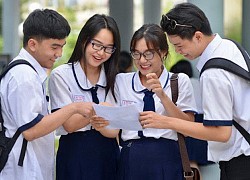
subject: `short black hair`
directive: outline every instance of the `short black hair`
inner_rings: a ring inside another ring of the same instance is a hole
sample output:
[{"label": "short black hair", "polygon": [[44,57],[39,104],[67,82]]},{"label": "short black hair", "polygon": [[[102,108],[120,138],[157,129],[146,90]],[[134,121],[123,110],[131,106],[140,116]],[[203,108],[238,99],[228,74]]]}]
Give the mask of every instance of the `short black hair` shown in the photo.
[{"label": "short black hair", "polygon": [[50,38],[55,39],[62,39],[66,38],[69,34],[71,30],[70,26],[67,21],[64,17],[54,10],[48,9],[37,9],[32,12],[31,12],[27,18],[24,22],[23,27],[23,35],[24,33],[23,42],[23,43],[24,48],[27,44],[29,39],[32,38],[36,38],[37,40],[50,39]]},{"label": "short black hair", "polygon": [[[192,39],[196,31],[199,31],[206,35],[212,35],[212,32],[209,21],[203,11],[195,5],[191,3],[181,3],[179,4],[178,4],[172,9],[167,13],[163,15],[160,24],[164,31],[169,35],[175,35],[179,36],[183,39]],[[177,24],[186,25],[188,26],[176,26],[175,28],[171,27],[171,21],[175,20]]]},{"label": "short black hair", "polygon": [[189,61],[182,59],[184,60],[179,60],[176,64],[171,67],[170,72],[177,73],[183,73],[187,74],[190,78],[193,77],[193,72],[191,64]]},{"label": "short black hair", "polygon": [[131,56],[129,52],[125,51],[121,51],[119,58],[119,63],[118,65],[119,73],[126,73],[128,68],[132,66],[133,65],[133,61]]}]

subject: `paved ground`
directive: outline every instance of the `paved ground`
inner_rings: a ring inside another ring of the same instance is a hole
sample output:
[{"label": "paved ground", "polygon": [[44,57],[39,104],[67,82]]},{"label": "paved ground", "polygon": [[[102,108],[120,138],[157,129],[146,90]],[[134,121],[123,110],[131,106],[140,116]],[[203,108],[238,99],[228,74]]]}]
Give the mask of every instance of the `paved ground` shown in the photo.
[{"label": "paved ground", "polygon": [[210,164],[212,165],[201,166],[200,169],[202,177],[202,180],[220,180],[220,172],[219,165],[217,164]]}]

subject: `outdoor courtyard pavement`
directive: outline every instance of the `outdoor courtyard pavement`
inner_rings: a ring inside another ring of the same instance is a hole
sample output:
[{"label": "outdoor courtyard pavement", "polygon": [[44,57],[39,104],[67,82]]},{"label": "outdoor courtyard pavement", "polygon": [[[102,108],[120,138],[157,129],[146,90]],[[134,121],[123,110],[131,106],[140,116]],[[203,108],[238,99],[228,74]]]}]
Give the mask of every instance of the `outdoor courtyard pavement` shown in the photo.
[{"label": "outdoor courtyard pavement", "polygon": [[215,164],[205,165],[207,166],[201,166],[200,169],[202,177],[202,180],[220,180],[220,171],[219,166],[216,162]]}]

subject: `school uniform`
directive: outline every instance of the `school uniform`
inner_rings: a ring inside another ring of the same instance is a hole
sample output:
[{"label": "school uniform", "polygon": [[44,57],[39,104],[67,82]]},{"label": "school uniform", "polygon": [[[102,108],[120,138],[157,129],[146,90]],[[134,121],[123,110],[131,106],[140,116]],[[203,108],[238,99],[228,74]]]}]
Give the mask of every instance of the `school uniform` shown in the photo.
[{"label": "school uniform", "polygon": [[[67,133],[63,127],[63,126],[57,129],[56,134],[61,136],[59,142],[59,146],[56,159],[56,179],[60,180],[65,179],[69,179],[86,180],[90,179],[95,180],[115,180],[116,176],[119,152],[119,148],[115,138],[107,138],[103,136],[96,130],[92,129],[91,124],[84,127],[73,133]],[[64,64],[54,69],[51,74],[49,82],[49,88],[51,100],[51,107],[53,111],[61,108],[64,106],[73,102],[92,102],[92,95],[90,89],[94,87],[89,81],[81,67],[79,62],[72,64]],[[94,89],[97,89],[97,97],[100,103],[105,101],[105,94],[106,78],[104,70],[104,67],[102,67],[99,79]]]},{"label": "school uniform", "polygon": [[[13,61],[19,59],[23,59],[29,62],[35,69],[35,70],[26,65],[19,65],[12,68],[5,76],[2,80],[0,88],[2,113],[4,121],[4,125],[6,128],[6,137],[12,137],[18,128],[28,123],[32,126],[39,122],[44,116],[48,114],[48,103],[46,99],[46,89],[45,85],[47,76],[46,69],[42,68],[38,62],[24,49],[22,48],[18,56]],[[11,151],[7,162],[0,174],[0,179],[29,179],[50,180],[54,180],[54,134],[52,133],[28,142],[23,163],[23,166],[18,166],[18,162],[24,136],[20,135]]]},{"label": "school uniform", "polygon": [[[175,131],[168,129],[157,129],[147,128],[142,131],[143,136],[139,136],[138,131],[122,130],[121,137],[121,158],[119,168],[119,179],[124,180],[144,179],[151,180],[173,179],[178,180],[183,180],[183,172],[179,149],[177,139],[177,134]],[[118,74],[116,79],[115,90],[117,97],[119,106],[126,106],[130,104],[136,104],[139,109],[143,109],[144,103],[143,101],[145,88],[141,83],[139,75],[139,71],[135,73],[126,73]],[[177,106],[183,111],[196,111],[195,103],[191,84],[187,75],[180,73],[178,81],[179,95]],[[164,69],[159,79],[163,88],[165,93],[171,98],[170,79],[172,73],[169,73],[164,67]],[[153,97],[155,105],[155,112],[164,115],[168,115],[159,98],[154,93]]]},{"label": "school uniform", "polygon": [[[227,142],[220,142],[208,141],[208,159],[215,162],[228,162],[231,160],[240,156],[250,156],[250,146],[237,129],[232,124],[233,119],[236,121],[250,133],[250,113],[249,109],[250,103],[250,95],[249,91],[250,87],[249,82],[240,77],[222,69],[214,69],[209,69],[203,72],[200,79],[203,97],[204,123],[205,126],[232,126],[232,132],[230,138]],[[228,40],[221,38],[217,33],[215,38],[211,41],[201,56],[197,66],[199,71],[210,58],[219,57],[225,58],[230,60],[247,70],[247,67],[244,59],[240,51],[234,43]],[[236,167],[240,167],[239,172],[243,172],[244,167],[239,165]],[[246,167],[250,166],[250,160],[248,164]],[[250,172],[246,168],[245,171]]]}]

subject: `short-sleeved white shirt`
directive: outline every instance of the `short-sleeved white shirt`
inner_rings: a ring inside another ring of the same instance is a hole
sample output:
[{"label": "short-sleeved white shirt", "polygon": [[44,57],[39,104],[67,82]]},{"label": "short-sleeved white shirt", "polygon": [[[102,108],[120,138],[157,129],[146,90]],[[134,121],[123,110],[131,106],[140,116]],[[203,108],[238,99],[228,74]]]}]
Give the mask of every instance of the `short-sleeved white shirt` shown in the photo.
[{"label": "short-sleeved white shirt", "polygon": [[[130,104],[137,104],[142,111],[144,105],[143,101],[144,93],[137,93],[139,92],[145,89],[145,88],[141,83],[139,76],[139,72],[134,73],[122,73],[117,75],[115,87],[116,96],[118,101],[118,106],[126,106]],[[188,76],[182,73],[179,73],[178,85],[179,91],[179,96],[177,101],[177,105],[180,110],[185,111],[189,111],[196,112],[196,106],[191,83]],[[153,137],[157,139],[162,137],[168,139],[177,140],[177,135],[175,131],[168,129],[158,129],[148,128],[143,130],[143,135],[147,137]],[[171,100],[170,76],[171,78],[172,73],[168,73],[165,67],[159,79],[164,90],[164,91]],[[134,131],[122,130],[122,140],[139,139],[138,131]],[[162,115],[167,115],[167,113],[159,98],[154,93],[153,97],[155,102],[156,112]]]},{"label": "short-sleeved white shirt", "polygon": [[[31,64],[36,70],[35,72],[29,65],[18,65],[12,68],[5,76],[2,80],[0,88],[2,111],[5,127],[7,128],[6,133],[6,137],[13,137],[14,134],[19,127],[30,122],[35,123],[39,122],[43,116],[48,114],[48,104],[46,98],[46,89],[45,85],[47,76],[46,71],[25,49],[21,49],[20,54],[13,60],[23,59],[31,63]],[[18,166],[18,162],[23,140],[23,135],[21,134],[17,140],[10,154],[6,165],[0,174],[0,179],[26,179],[49,180],[53,180],[54,176],[54,133],[49,134],[29,142],[28,142],[23,164],[23,167]]]},{"label": "short-sleeved white shirt", "polygon": [[[90,91],[85,91],[95,86],[90,83],[85,74],[79,62],[73,64],[74,65],[75,77],[74,75],[71,62],[70,64],[64,64],[54,69],[51,73],[49,80],[49,90],[51,105],[51,109],[54,110],[62,108],[64,106],[69,104],[73,102],[92,102],[92,97]],[[98,98],[100,102],[104,102],[105,98],[105,92],[106,80],[106,76],[104,71],[104,67],[102,67],[99,79],[97,83],[98,88],[97,93]],[[56,135],[64,135],[68,134],[66,130],[61,125],[56,131]],[[88,125],[82,128],[77,131],[83,131],[90,130],[91,126]],[[77,81],[79,82],[80,87],[78,86]]]},{"label": "short-sleeved white shirt", "polygon": [[[202,73],[200,79],[203,102],[204,118],[204,126],[231,126],[233,119],[245,128],[250,133],[250,83],[243,79],[233,74],[221,69],[208,69]],[[250,155],[250,147],[248,143],[234,126],[232,126],[232,133],[230,139],[225,143],[208,141],[208,159],[215,162],[222,161],[227,161],[242,154]],[[215,37],[202,54],[197,65],[199,71],[210,58],[219,57],[228,59],[239,65],[247,70],[247,67],[244,59],[240,51],[234,43],[228,40],[221,38],[217,33]]]}]

